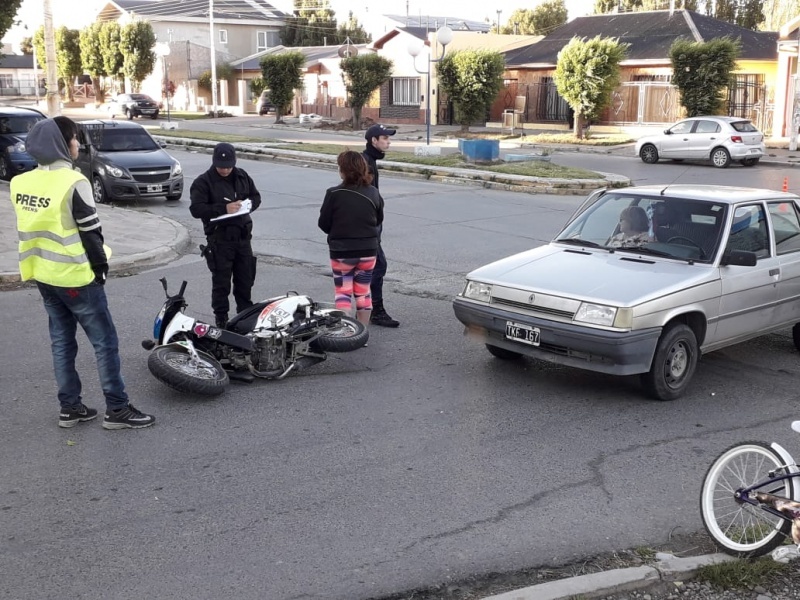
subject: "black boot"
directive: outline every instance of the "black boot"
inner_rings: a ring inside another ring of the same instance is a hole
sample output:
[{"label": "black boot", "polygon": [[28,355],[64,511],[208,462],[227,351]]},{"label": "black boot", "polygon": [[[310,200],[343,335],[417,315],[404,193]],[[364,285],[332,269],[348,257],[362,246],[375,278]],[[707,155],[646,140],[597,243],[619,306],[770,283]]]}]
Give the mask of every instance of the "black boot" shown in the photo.
[{"label": "black boot", "polygon": [[370,319],[370,323],[377,326],[393,328],[397,328],[400,323],[389,315],[384,308],[382,303],[373,303],[373,310]]},{"label": "black boot", "polygon": [[223,313],[218,313],[220,314],[215,314],[215,323],[218,328],[225,329],[227,325],[228,319],[228,315]]}]

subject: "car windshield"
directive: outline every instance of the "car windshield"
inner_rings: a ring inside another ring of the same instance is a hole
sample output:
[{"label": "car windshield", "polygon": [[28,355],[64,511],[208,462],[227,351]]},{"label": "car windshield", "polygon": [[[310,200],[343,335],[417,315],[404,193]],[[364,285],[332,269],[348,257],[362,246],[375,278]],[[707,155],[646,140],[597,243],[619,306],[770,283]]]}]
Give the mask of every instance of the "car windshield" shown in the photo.
[{"label": "car windshield", "polygon": [[19,116],[0,116],[0,134],[27,134],[35,123],[40,121],[44,118],[36,115],[23,115]]},{"label": "car windshield", "polygon": [[130,98],[135,101],[154,101],[149,96],[140,94],[131,94]]},{"label": "car windshield", "polygon": [[697,262],[712,262],[718,250],[727,208],[725,204],[707,201],[656,195],[650,196],[619,193],[607,193],[572,220],[554,241],[587,247],[599,247],[611,250]]},{"label": "car windshield", "polygon": [[100,151],[109,152],[148,151],[156,150],[160,148],[158,145],[144,129],[136,128],[120,128],[104,127],[102,128],[93,128],[87,130],[93,146]]}]

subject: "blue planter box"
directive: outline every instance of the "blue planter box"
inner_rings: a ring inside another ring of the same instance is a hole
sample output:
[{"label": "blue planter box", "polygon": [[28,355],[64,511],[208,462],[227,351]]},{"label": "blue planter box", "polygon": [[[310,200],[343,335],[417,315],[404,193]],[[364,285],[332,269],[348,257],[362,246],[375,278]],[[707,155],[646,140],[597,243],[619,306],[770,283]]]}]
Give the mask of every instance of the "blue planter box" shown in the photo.
[{"label": "blue planter box", "polygon": [[499,159],[499,140],[479,140],[459,139],[459,150],[468,161],[483,162],[489,162]]}]

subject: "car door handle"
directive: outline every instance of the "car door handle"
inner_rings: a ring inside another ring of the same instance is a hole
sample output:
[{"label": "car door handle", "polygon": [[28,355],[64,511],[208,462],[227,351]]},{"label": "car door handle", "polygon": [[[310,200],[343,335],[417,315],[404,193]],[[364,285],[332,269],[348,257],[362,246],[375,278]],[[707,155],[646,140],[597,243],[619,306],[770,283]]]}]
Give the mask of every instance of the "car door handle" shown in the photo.
[{"label": "car door handle", "polygon": [[775,276],[780,274],[780,270],[779,268],[769,269],[769,276]]},{"label": "car door handle", "polygon": [[710,137],[710,140],[714,140],[717,138],[713,137]]}]

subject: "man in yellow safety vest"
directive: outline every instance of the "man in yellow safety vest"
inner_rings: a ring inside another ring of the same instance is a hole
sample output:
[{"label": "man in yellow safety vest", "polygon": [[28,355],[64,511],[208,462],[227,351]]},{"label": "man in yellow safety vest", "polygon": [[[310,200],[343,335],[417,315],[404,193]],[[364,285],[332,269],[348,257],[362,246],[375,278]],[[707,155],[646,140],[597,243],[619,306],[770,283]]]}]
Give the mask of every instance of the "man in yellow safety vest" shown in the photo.
[{"label": "man in yellow safety vest", "polygon": [[72,164],[79,154],[78,127],[72,120],[60,116],[37,122],[31,129],[26,140],[26,149],[40,163],[37,169],[15,177],[10,184],[11,201],[15,209],[19,239],[19,265],[22,281],[34,280],[43,299],[48,317],[54,368],[60,405],[59,426],[68,428],[97,417],[98,411],[82,404],[82,384],[74,364],[78,348],[76,336],[77,324],[81,325],[94,349],[106,407],[103,429],[141,428],[153,425],[155,418],[136,409],[129,402],[121,374],[117,335],[108,306],[104,285],[106,280],[110,251],[105,246],[90,183]]}]

